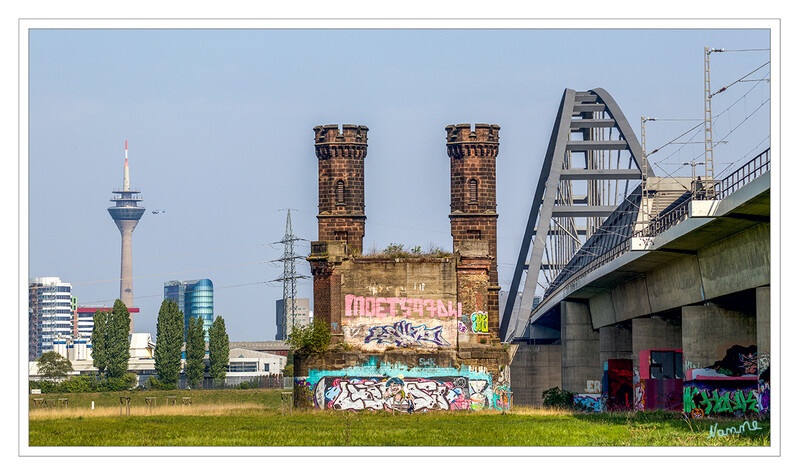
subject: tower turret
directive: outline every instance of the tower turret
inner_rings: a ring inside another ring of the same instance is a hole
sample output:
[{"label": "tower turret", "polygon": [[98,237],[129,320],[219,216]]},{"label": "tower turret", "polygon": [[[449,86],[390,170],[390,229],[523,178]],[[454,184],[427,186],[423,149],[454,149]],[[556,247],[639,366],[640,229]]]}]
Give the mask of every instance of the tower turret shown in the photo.
[{"label": "tower turret", "polygon": [[347,243],[354,252],[362,252],[365,229],[364,172],[364,160],[367,153],[367,126],[344,124],[339,131],[338,125],[314,126],[315,142],[315,152],[318,159],[318,197],[319,201],[318,228],[318,241],[341,241]]},{"label": "tower turret", "polygon": [[498,215],[496,211],[496,160],[499,144],[499,125],[475,124],[473,130],[470,124],[459,124],[446,126],[447,153],[450,158],[451,174],[451,211],[449,216],[451,225],[451,233],[454,243],[470,240],[482,240],[488,242],[488,251],[490,259],[487,308],[489,319],[489,331],[498,336],[499,324],[499,291],[497,267],[497,223]]}]

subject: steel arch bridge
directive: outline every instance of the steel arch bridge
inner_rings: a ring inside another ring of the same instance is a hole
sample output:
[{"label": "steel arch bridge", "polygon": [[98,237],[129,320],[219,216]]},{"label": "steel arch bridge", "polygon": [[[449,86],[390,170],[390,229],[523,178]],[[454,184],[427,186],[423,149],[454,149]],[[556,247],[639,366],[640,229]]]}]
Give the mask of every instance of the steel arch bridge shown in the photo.
[{"label": "steel arch bridge", "polygon": [[[557,114],[525,229],[500,327],[502,342],[520,337],[525,331],[537,289],[542,288],[543,299],[578,271],[606,256],[631,238],[638,220],[643,187],[647,177],[655,176],[647,168],[641,145],[620,108],[610,94],[601,87],[586,91],[565,90]],[[526,275],[517,314],[514,310],[523,276]]]}]

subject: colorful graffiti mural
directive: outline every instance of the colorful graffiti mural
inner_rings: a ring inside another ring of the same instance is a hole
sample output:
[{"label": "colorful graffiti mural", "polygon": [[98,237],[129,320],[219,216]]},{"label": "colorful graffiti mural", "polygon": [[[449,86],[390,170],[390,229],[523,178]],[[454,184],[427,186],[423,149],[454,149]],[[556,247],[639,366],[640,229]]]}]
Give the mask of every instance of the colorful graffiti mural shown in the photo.
[{"label": "colorful graffiti mural", "polygon": [[390,325],[377,326],[369,328],[369,332],[364,339],[364,343],[368,343],[372,342],[393,344],[399,347],[407,347],[421,344],[423,342],[429,342],[441,346],[450,346],[450,343],[445,340],[442,335],[443,327],[439,326],[432,328],[428,328],[423,324],[415,326],[409,322],[402,320]]},{"label": "colorful graffiti mural", "polygon": [[757,375],[758,361],[757,346],[753,345],[746,347],[739,345],[734,345],[727,349],[725,357],[704,368],[691,369],[690,372],[686,371],[689,375],[689,379],[693,379],[699,377],[728,377],[733,378],[751,375]]},{"label": "colorful graffiti mural", "polygon": [[607,411],[615,411],[632,410],[634,405],[633,382],[633,363],[631,359],[609,359],[607,363],[608,371]]},{"label": "colorful graffiti mural", "polygon": [[479,311],[471,314],[470,318],[472,331],[476,333],[488,333],[488,316],[485,312]]},{"label": "colorful graffiti mural", "polygon": [[499,383],[492,385],[492,376],[479,368],[475,369],[465,366],[458,368],[424,367],[412,368],[402,365],[380,365],[371,360],[370,364],[333,371],[311,371],[307,378],[295,378],[295,393],[301,402],[313,407],[325,409],[357,411],[369,410],[406,411],[411,407],[415,411],[424,412],[434,410],[450,411],[491,409],[509,410],[511,394],[509,386]]},{"label": "colorful graffiti mural", "polygon": [[589,394],[577,394],[574,396],[573,403],[576,409],[586,412],[601,412],[604,410],[605,400],[604,396],[601,394],[587,393]]},{"label": "colorful graffiti mural", "polygon": [[359,411],[371,410],[405,411],[412,405],[416,411],[445,410],[467,410],[472,408],[474,404],[485,406],[485,396],[472,395],[472,387],[466,377],[446,377],[434,379],[393,377],[364,379],[356,378],[346,379],[331,377],[326,377],[318,383],[316,390],[316,406],[330,409]]},{"label": "colorful graffiti mural", "polygon": [[457,317],[462,314],[462,304],[454,302],[430,299],[387,297],[367,297],[348,294],[344,298],[345,309],[344,315],[348,317],[354,316],[369,317],[395,317],[412,318],[413,316],[435,318]]},{"label": "colorful graffiti mural", "polygon": [[737,380],[711,380],[707,381],[699,380],[697,381],[685,381],[683,388],[683,411],[695,417],[699,414],[703,416],[716,415],[734,415],[738,416],[761,412],[758,402],[758,389],[755,381]]}]

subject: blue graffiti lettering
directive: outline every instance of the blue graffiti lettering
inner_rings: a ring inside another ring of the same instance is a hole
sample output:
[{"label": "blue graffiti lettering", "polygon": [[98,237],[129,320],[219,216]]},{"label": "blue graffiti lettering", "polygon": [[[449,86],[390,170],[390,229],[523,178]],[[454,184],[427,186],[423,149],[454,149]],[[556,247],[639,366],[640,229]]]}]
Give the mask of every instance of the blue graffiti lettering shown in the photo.
[{"label": "blue graffiti lettering", "polygon": [[414,326],[410,323],[403,320],[390,325],[376,326],[369,329],[369,334],[364,338],[364,343],[374,342],[379,343],[388,343],[403,347],[421,344],[423,342],[429,342],[441,346],[449,346],[450,344],[442,336],[443,326],[439,326],[434,328],[428,328],[423,324],[418,326]]}]

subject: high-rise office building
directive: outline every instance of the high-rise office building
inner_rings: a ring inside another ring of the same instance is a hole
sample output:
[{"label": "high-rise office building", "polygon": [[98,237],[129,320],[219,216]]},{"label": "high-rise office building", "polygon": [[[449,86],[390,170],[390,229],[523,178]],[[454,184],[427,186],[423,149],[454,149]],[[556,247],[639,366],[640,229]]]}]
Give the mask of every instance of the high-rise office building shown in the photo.
[{"label": "high-rise office building", "polygon": [[70,336],[73,332],[72,320],[73,316],[71,293],[71,284],[63,282],[57,277],[32,278],[29,283],[29,357],[31,361],[37,359],[42,353],[53,350],[53,343],[56,339]]},{"label": "high-rise office building", "polygon": [[277,332],[275,338],[277,340],[285,340],[291,333],[293,326],[300,326],[309,325],[312,320],[312,311],[310,311],[309,298],[299,298],[295,300],[295,313],[293,321],[289,321],[290,319],[285,309],[289,306],[284,304],[284,299],[276,300],[276,318]]},{"label": "high-rise office building", "polygon": [[[113,196],[111,201],[116,202],[114,206],[108,208],[108,211],[121,233],[121,259],[120,282],[120,300],[129,308],[133,306],[132,257],[132,232],[146,209],[138,204],[141,200],[141,193],[130,189],[127,150],[127,140],[125,146],[125,162],[123,176],[123,185],[121,190],[112,192]],[[134,319],[130,318],[130,333],[134,332]]]},{"label": "high-rise office building", "polygon": [[207,279],[199,279],[201,280],[183,281],[169,281],[164,283],[164,299],[172,300],[178,304],[178,308],[184,313],[184,330],[188,324],[190,317],[199,318],[203,318],[203,327],[205,331],[205,339],[209,342],[209,332],[210,328],[213,323],[213,284],[211,280]]}]

